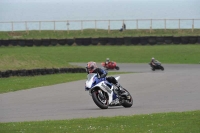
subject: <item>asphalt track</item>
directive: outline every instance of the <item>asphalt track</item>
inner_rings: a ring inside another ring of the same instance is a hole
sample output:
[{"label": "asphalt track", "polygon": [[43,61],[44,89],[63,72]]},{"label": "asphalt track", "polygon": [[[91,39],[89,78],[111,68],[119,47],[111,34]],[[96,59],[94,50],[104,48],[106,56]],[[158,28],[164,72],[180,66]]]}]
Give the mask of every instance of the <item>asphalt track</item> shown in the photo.
[{"label": "asphalt track", "polygon": [[[9,93],[0,94],[0,122],[34,121],[51,120],[71,119],[78,118],[83,118],[105,116],[133,115],[138,114],[146,114],[162,112],[176,112],[196,110],[200,110],[200,64],[192,65],[174,65],[164,64],[165,71],[159,71],[152,72],[148,64],[118,64],[120,68],[120,71],[131,72],[135,72],[137,73],[121,74],[120,82],[122,86],[129,90],[133,97],[133,105],[131,108],[117,107],[110,107],[105,110],[100,109],[96,106],[88,92],[84,90],[85,80],[78,81],[50,86],[41,87]],[[73,63],[77,65],[85,66],[85,63]]]}]

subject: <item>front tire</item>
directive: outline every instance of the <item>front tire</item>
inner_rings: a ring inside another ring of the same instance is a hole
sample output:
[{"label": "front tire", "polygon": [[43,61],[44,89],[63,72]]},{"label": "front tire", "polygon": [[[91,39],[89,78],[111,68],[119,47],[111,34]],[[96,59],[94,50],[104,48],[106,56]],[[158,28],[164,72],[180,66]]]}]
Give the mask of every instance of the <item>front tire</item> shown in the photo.
[{"label": "front tire", "polygon": [[98,90],[96,90],[92,92],[92,97],[94,102],[99,108],[103,109],[107,109],[109,104],[108,103],[108,99],[107,98],[104,100],[101,99],[99,95]]},{"label": "front tire", "polygon": [[161,65],[161,70],[164,71],[164,67],[162,66]]},{"label": "front tire", "polygon": [[125,89],[124,90],[129,94],[127,96],[123,96],[123,98],[121,103],[123,107],[128,108],[132,106],[133,104],[133,99],[130,93]]},{"label": "front tire", "polygon": [[118,70],[120,69],[119,66],[116,66],[115,69]]}]

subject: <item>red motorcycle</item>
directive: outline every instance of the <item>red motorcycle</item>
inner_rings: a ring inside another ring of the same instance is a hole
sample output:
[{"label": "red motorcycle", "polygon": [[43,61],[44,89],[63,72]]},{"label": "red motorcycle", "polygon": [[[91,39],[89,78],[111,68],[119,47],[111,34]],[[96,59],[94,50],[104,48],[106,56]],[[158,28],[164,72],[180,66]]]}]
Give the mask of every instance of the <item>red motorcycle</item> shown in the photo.
[{"label": "red motorcycle", "polygon": [[104,63],[106,62],[102,62],[101,64],[106,70],[110,70],[108,69],[113,70],[114,69],[119,70],[120,69],[119,66],[117,66],[116,62],[110,61],[112,62],[110,62],[107,64]]}]

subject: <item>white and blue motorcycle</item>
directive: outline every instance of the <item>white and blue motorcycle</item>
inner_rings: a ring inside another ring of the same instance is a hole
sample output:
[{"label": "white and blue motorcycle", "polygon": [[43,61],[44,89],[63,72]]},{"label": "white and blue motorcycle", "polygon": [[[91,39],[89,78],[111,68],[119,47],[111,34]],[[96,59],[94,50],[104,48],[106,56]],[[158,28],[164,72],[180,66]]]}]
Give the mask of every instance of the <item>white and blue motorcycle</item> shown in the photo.
[{"label": "white and blue motorcycle", "polygon": [[[85,86],[85,90],[88,91],[89,91],[89,95],[92,96],[94,102],[99,108],[103,109],[107,109],[109,105],[110,106],[122,106],[126,108],[128,108],[132,106],[133,102],[132,96],[130,94],[127,90],[123,88],[125,92],[123,95],[118,95],[118,93],[114,90],[116,90],[115,88],[116,86],[112,84],[105,80],[105,78],[97,78],[100,76],[95,73],[91,73],[87,75],[87,80]],[[120,76],[114,78],[117,80],[119,80]]]}]

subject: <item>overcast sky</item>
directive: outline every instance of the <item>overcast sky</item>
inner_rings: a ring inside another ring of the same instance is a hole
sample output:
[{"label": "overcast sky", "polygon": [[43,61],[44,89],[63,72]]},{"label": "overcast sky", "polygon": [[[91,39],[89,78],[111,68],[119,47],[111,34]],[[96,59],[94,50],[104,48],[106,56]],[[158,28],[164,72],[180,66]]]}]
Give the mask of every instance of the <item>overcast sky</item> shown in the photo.
[{"label": "overcast sky", "polygon": [[159,18],[159,19],[164,18],[196,18],[196,19],[200,17],[200,0],[0,0],[0,21],[21,20],[52,20],[75,19],[131,19],[135,18],[139,19],[141,18],[145,19],[150,18],[154,19]]},{"label": "overcast sky", "polygon": [[96,3],[94,2],[110,2],[125,1],[123,2],[128,1],[134,1],[143,2],[141,1],[150,2],[157,2],[172,1],[170,2],[177,1],[183,2],[190,1],[194,1],[192,2],[196,1],[200,1],[198,0],[0,0],[0,2],[58,2],[56,3],[61,2],[84,2],[88,1]]}]

